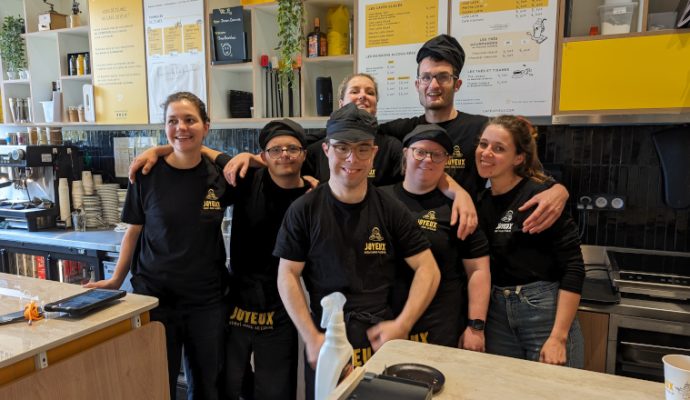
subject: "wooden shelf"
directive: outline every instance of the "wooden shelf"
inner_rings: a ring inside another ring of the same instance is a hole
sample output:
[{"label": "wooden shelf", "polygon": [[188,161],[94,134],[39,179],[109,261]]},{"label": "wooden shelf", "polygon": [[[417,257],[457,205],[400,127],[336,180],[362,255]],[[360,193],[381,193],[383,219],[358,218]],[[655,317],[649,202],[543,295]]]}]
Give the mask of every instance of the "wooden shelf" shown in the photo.
[{"label": "wooden shelf", "polygon": [[220,71],[239,72],[251,72],[254,64],[250,61],[248,62],[239,63],[219,64],[212,64],[211,67],[212,70]]},{"label": "wooden shelf", "polygon": [[3,83],[6,84],[27,85],[31,82],[30,81],[29,79],[16,79],[14,80],[4,80]]},{"label": "wooden shelf", "polygon": [[332,56],[310,57],[312,58],[306,57],[302,58],[304,64],[330,63],[337,64],[345,64],[354,62],[354,54],[345,54],[347,55]]},{"label": "wooden shelf", "polygon": [[88,74],[89,75],[63,75],[59,78],[62,80],[81,81],[89,81],[92,79],[92,75]]},{"label": "wooden shelf", "polygon": [[88,37],[90,29],[88,25],[84,25],[73,28],[66,28],[51,30],[31,32],[23,35],[27,38],[55,38],[59,34],[68,34],[78,36]]}]

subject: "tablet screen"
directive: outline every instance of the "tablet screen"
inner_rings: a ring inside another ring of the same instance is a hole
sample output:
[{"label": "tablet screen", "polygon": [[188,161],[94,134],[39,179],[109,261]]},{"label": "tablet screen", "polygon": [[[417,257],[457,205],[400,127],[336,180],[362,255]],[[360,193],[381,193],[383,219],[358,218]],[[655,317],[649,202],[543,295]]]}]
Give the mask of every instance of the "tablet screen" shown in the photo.
[{"label": "tablet screen", "polygon": [[62,311],[72,313],[79,313],[84,312],[101,305],[124,296],[126,292],[119,290],[92,289],[86,292],[46,305],[45,309],[49,311]]}]

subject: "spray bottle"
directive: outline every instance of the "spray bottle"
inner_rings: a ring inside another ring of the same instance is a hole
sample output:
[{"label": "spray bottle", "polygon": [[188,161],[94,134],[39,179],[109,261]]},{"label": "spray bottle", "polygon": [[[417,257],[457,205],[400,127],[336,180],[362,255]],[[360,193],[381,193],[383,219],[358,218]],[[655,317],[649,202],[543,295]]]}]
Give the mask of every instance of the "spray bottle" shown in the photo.
[{"label": "spray bottle", "polygon": [[346,367],[352,356],[353,348],[347,339],[343,313],[343,309],[346,299],[342,293],[338,292],[334,292],[322,299],[321,304],[323,310],[321,322],[321,327],[326,329],[325,340],[320,350],[316,368],[315,383],[315,400],[326,400],[331,392],[335,389],[342,371]]}]

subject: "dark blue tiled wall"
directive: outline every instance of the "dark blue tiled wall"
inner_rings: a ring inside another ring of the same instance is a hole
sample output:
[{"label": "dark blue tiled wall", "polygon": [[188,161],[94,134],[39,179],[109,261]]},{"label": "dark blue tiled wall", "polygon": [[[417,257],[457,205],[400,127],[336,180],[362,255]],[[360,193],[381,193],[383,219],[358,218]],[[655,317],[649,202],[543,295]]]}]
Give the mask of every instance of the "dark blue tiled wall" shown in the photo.
[{"label": "dark blue tiled wall", "polygon": [[[583,230],[583,243],[590,244],[689,252],[690,248],[689,221],[690,209],[674,210],[664,204],[662,177],[659,160],[652,138],[653,133],[666,128],[666,126],[574,127],[552,126],[541,128],[542,137],[539,142],[540,157],[546,166],[554,167],[562,173],[561,181],[567,186],[571,194],[569,201],[573,215]],[[589,211],[586,217],[575,207],[579,196],[603,193],[622,195],[626,198],[626,208],[622,211]],[[686,134],[690,135],[690,128],[686,128]]]},{"label": "dark blue tiled wall", "polygon": [[[649,249],[690,252],[690,209],[674,210],[663,203],[662,180],[658,157],[651,138],[653,133],[664,128],[659,126],[572,127],[564,126],[540,127],[539,153],[544,164],[571,192],[569,203],[573,215],[583,231],[582,243]],[[86,155],[86,164],[110,177],[114,175],[112,137],[154,136],[159,144],[166,142],[163,132],[158,130],[144,131],[74,131],[65,133],[65,138],[80,143]],[[207,146],[233,155],[243,151],[258,152],[258,129],[224,129],[211,131],[206,141]],[[607,193],[625,196],[627,203],[624,211],[588,212],[586,218],[576,208],[576,203],[581,195]],[[125,179],[119,179],[119,183],[126,184]]]}]

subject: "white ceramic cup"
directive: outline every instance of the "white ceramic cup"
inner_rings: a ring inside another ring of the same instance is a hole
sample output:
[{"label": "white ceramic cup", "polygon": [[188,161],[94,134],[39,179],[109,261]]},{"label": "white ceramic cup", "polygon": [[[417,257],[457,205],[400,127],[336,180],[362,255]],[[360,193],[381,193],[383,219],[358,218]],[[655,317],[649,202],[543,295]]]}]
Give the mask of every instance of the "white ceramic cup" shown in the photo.
[{"label": "white ceramic cup", "polygon": [[677,354],[670,354],[663,357],[665,385],[665,395],[666,400],[685,400],[690,398],[690,356]]}]

